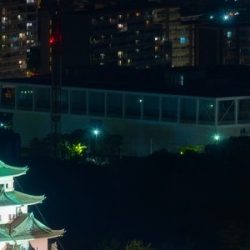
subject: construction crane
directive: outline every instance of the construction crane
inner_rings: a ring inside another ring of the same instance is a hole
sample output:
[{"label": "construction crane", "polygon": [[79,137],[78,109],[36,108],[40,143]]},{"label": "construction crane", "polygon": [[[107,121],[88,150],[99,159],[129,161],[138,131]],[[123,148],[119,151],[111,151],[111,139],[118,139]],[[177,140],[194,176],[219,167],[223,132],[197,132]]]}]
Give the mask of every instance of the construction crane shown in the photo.
[{"label": "construction crane", "polygon": [[59,155],[58,154],[58,150],[59,136],[61,132],[61,98],[62,76],[62,32],[61,28],[62,24],[61,22],[62,18],[62,10],[59,0],[57,3],[57,7],[52,16],[51,21],[51,25],[52,25],[51,29],[52,31],[49,40],[50,47],[52,52],[51,56],[52,60],[51,67],[51,105],[51,134],[53,135],[54,141],[55,156]]}]

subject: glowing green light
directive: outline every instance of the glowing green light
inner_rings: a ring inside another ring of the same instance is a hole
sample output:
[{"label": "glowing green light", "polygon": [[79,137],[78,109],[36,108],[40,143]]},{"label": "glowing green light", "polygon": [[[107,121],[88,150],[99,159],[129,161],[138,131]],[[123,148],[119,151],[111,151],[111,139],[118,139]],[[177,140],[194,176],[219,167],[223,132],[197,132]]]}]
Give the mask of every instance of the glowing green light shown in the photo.
[{"label": "glowing green light", "polygon": [[87,146],[82,143],[78,142],[80,143],[72,144],[66,143],[67,150],[70,157],[81,156],[86,152],[87,148]]}]

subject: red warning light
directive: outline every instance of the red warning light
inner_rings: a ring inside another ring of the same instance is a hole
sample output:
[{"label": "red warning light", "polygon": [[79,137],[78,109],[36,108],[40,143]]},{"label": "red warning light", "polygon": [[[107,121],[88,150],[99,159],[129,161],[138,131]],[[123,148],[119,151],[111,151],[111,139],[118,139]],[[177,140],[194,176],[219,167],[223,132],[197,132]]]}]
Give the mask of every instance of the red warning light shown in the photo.
[{"label": "red warning light", "polygon": [[51,46],[58,45],[62,42],[62,38],[61,34],[57,33],[58,34],[52,34],[50,38],[49,39],[49,43]]},{"label": "red warning light", "polygon": [[54,36],[51,36],[49,39],[49,43],[51,46],[55,44],[56,41],[55,40]]}]

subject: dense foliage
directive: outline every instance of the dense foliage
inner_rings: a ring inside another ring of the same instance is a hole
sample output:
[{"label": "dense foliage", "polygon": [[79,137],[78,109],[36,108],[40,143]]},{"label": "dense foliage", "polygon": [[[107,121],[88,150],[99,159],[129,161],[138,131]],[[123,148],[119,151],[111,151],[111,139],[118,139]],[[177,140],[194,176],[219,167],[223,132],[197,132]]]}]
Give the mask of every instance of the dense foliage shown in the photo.
[{"label": "dense foliage", "polygon": [[65,249],[78,249],[101,250],[111,249],[122,250],[134,240],[155,250],[175,250],[212,249],[216,250],[233,249],[248,249],[250,245],[249,237],[250,231],[249,199],[250,183],[250,170],[249,165],[250,139],[243,138],[232,138],[222,143],[207,146],[204,153],[189,152],[183,155],[167,153],[167,151],[162,151],[145,158],[116,158],[110,161],[110,165],[100,166],[91,162],[79,161],[74,159],[62,160],[35,156],[23,159],[23,163],[28,164],[31,168],[29,174],[21,179],[24,190],[33,194],[45,193],[48,198],[41,208],[51,227],[65,227],[67,232],[62,241]]}]

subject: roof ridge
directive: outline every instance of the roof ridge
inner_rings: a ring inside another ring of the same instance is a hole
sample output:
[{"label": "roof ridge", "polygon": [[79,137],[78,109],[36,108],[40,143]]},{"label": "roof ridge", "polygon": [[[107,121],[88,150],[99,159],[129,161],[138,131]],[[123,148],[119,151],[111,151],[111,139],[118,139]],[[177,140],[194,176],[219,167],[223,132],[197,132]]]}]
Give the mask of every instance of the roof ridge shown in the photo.
[{"label": "roof ridge", "polygon": [[0,160],[0,168],[3,167],[16,170],[23,170],[28,171],[29,170],[28,166],[20,167],[15,166],[7,164]]}]

